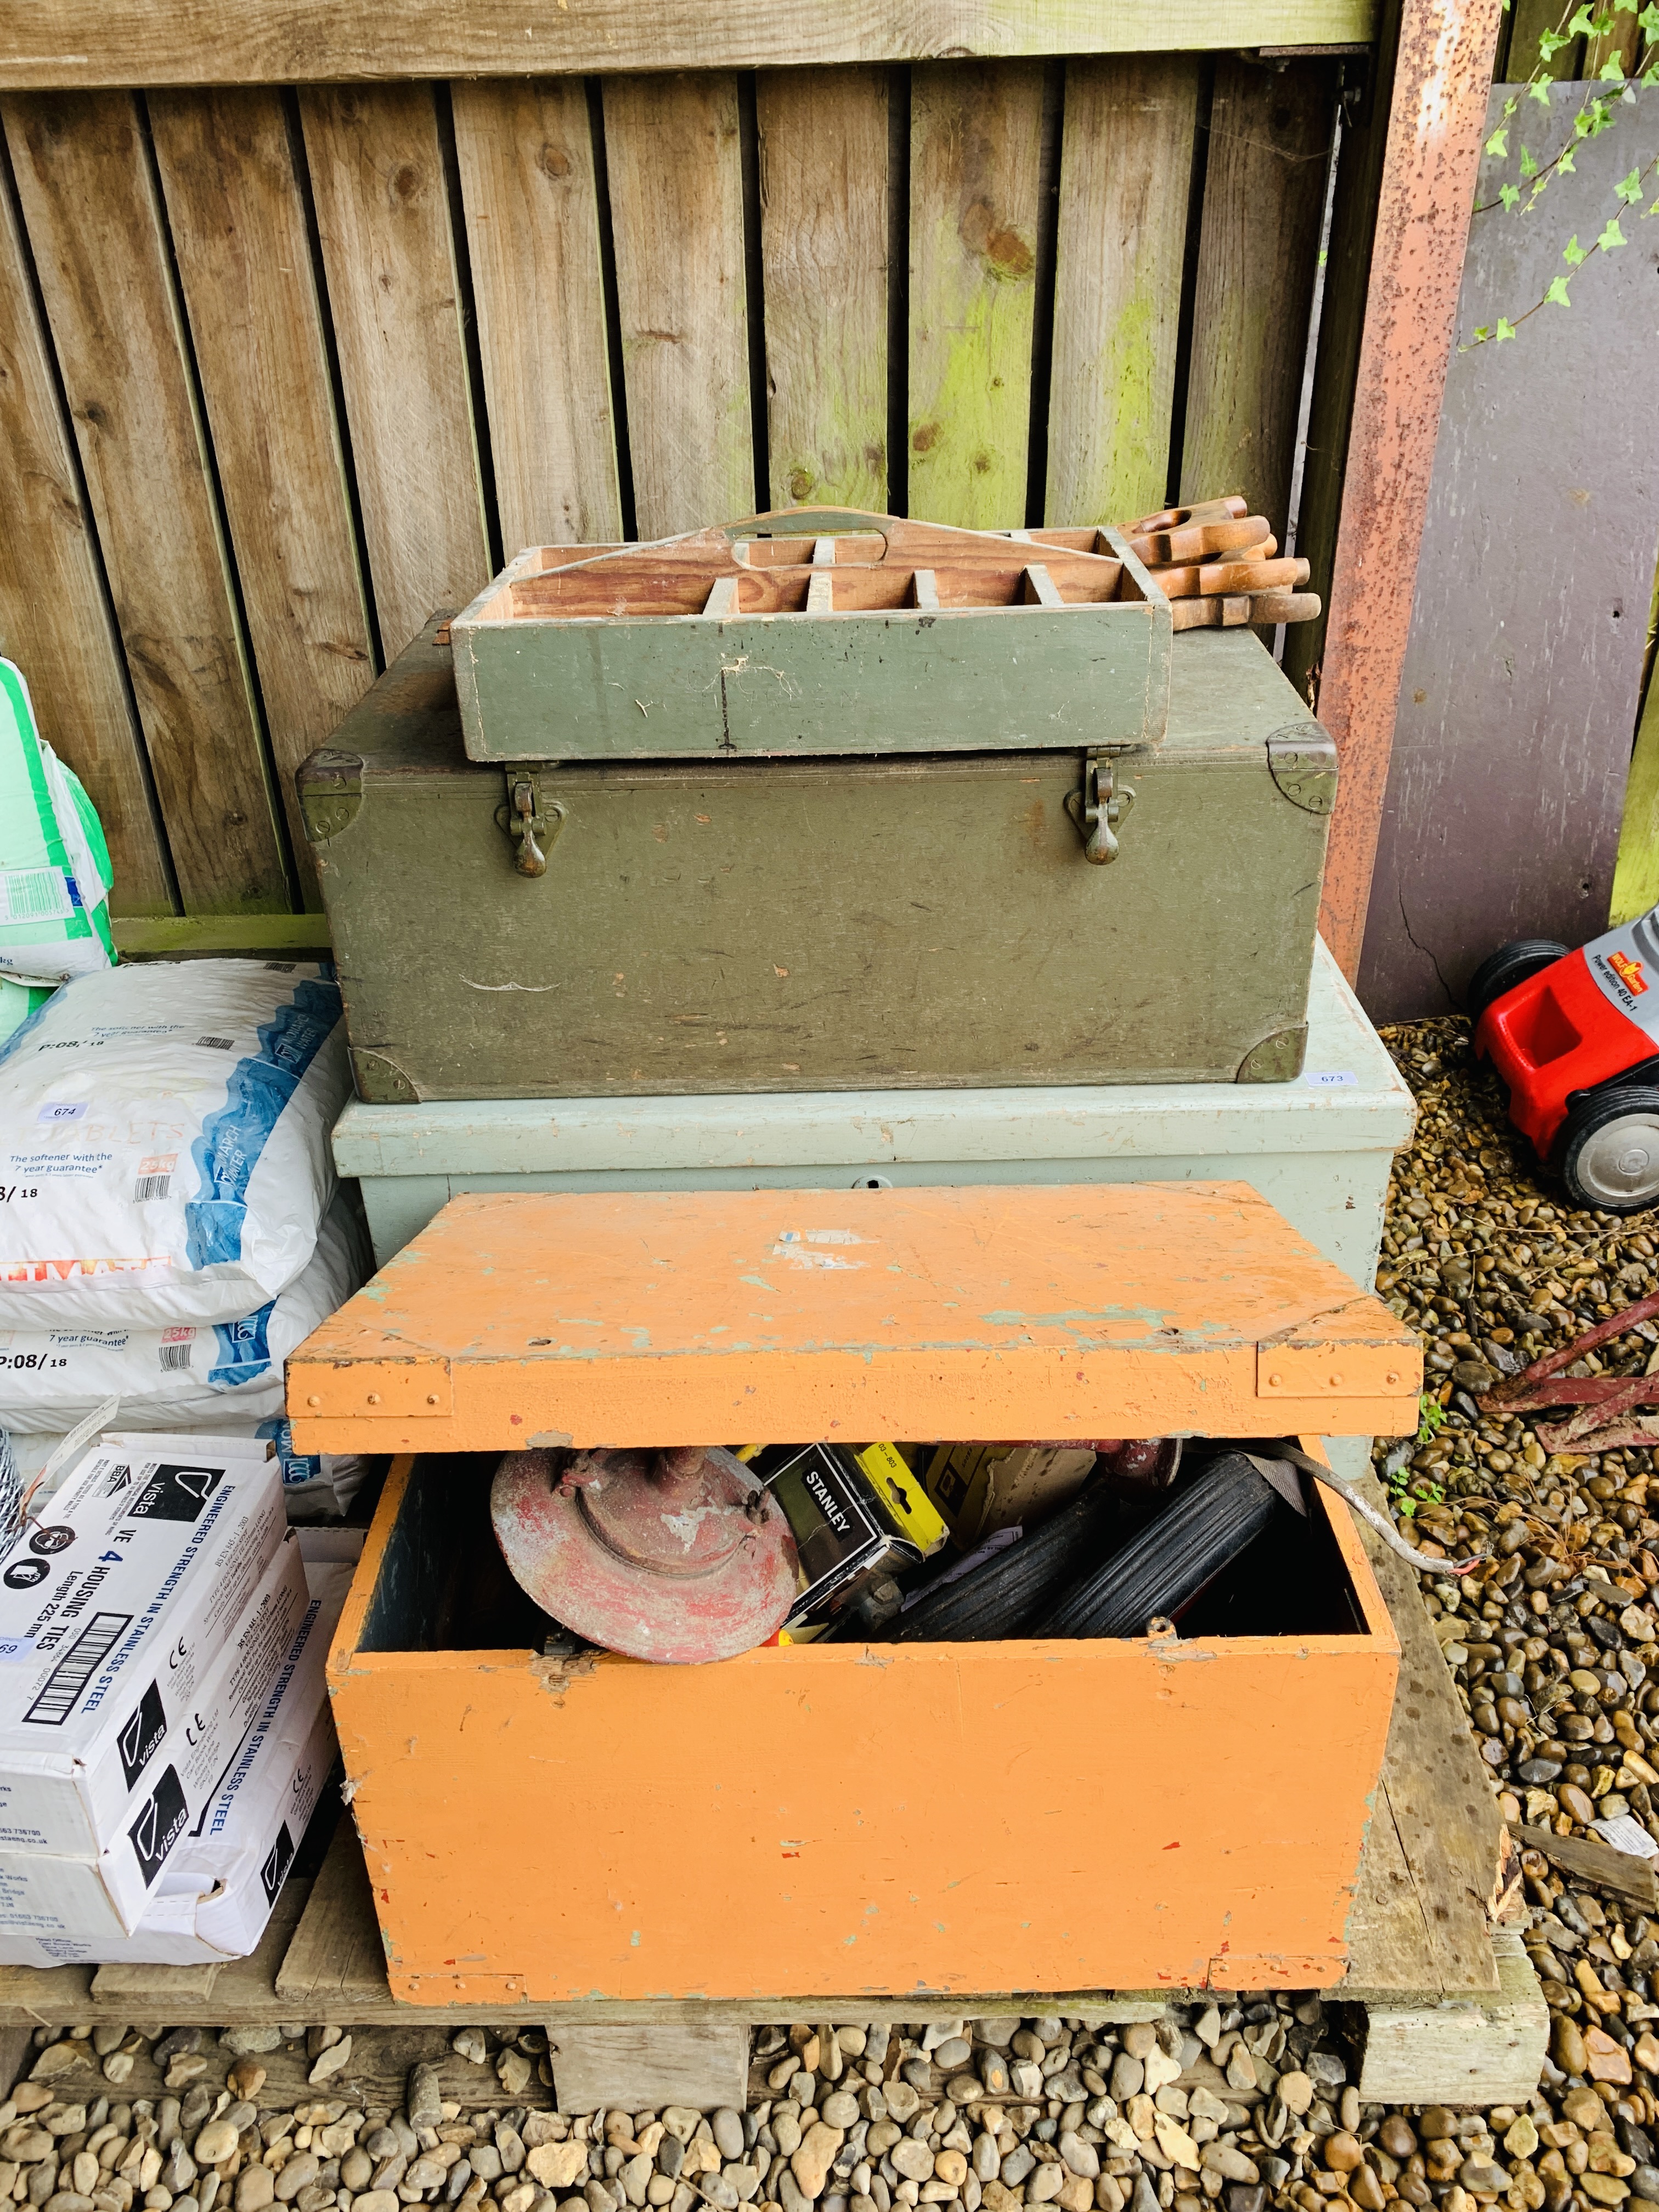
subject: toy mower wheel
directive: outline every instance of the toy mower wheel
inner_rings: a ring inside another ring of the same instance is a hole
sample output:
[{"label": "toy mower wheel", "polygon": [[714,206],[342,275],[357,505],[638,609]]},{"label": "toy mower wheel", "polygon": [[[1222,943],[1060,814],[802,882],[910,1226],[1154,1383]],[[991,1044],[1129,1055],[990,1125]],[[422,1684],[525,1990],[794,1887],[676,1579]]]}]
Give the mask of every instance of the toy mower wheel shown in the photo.
[{"label": "toy mower wheel", "polygon": [[1550,939],[1522,939],[1511,941],[1495,951],[1475,970],[1466,993],[1467,1011],[1472,1023],[1478,1024],[1486,1009],[1498,999],[1546,967],[1567,956],[1569,947]]},{"label": "toy mower wheel", "polygon": [[1576,1206],[1620,1215],[1636,1214],[1659,1203],[1659,1088],[1638,1084],[1607,1088],[1580,1100],[1568,1113],[1559,1142],[1559,1169],[1568,1194]]}]

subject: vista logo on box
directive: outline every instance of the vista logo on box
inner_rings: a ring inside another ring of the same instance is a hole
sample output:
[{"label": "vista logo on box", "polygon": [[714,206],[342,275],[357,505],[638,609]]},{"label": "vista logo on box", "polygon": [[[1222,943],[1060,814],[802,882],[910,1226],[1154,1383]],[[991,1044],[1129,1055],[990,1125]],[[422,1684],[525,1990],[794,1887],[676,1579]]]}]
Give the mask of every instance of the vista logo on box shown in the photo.
[{"label": "vista logo on box", "polygon": [[125,1784],[131,1790],[166,1734],[167,1723],[157,1680],[152,1680],[135,1712],[123,1726],[117,1739]]},{"label": "vista logo on box", "polygon": [[223,1477],[221,1469],[163,1463],[157,1466],[140,1492],[125,1510],[132,1516],[193,1522]]},{"label": "vista logo on box", "polygon": [[185,1794],[176,1770],[170,1765],[164,1769],[154,1793],[142,1808],[129,1833],[146,1887],[152,1883],[186,1824],[188,1816]]}]

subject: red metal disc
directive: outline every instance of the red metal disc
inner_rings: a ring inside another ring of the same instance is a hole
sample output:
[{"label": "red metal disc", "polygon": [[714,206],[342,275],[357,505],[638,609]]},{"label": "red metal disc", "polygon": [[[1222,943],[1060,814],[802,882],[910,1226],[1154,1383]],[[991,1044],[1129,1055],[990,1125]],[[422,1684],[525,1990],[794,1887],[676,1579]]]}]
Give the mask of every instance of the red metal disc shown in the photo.
[{"label": "red metal disc", "polygon": [[729,1453],[694,1449],[682,1451],[521,1452],[504,1457],[493,1480],[491,1510],[497,1540],[509,1571],[543,1608],[562,1625],[608,1650],[665,1663],[699,1663],[736,1656],[764,1642],[781,1626],[799,1592],[795,1545],[782,1511],[766,1492],[752,1489]]}]

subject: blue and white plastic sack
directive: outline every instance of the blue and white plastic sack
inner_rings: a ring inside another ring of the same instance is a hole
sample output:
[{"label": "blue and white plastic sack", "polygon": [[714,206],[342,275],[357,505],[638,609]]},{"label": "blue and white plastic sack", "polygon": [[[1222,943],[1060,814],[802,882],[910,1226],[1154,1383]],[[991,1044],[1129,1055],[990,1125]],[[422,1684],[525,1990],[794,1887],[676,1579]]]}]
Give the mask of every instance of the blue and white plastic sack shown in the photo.
[{"label": "blue and white plastic sack", "polygon": [[0,1328],[31,1331],[209,1326],[240,1320],[280,1296],[309,1263],[336,1183],[328,1137],[350,1089],[340,995],[330,966],[222,959],[125,966],[72,980],[0,1048]]},{"label": "blue and white plastic sack", "polygon": [[0,971],[30,981],[52,983],[110,967],[115,958],[106,905],[112,881],[107,849],[97,814],[84,788],[38,733],[27,682],[13,663],[0,658]]},{"label": "blue and white plastic sack", "polygon": [[311,1260],[288,1289],[247,1317],[208,1324],[167,1324],[157,1328],[10,1330],[0,1326],[0,1428],[17,1437],[68,1430],[112,1398],[120,1401],[109,1425],[124,1431],[186,1430],[204,1425],[228,1434],[244,1423],[269,1425],[272,1438],[284,1413],[284,1363],[288,1356],[359,1287],[371,1269],[367,1243],[344,1199],[337,1197],[323,1223]]}]

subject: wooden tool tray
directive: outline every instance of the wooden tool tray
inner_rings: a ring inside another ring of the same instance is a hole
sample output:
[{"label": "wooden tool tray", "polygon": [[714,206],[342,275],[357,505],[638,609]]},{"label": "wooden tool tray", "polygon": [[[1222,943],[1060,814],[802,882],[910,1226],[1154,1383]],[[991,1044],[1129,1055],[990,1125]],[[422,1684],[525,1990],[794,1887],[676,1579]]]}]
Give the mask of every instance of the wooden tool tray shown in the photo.
[{"label": "wooden tool tray", "polygon": [[1069,533],[1087,545],[1041,546],[1006,536],[843,511],[802,509],[760,517],[647,545],[534,548],[520,554],[451,625],[466,752],[480,761],[681,758],[1065,748],[1111,751],[1158,744],[1168,717],[1171,620],[1168,604],[1123,538],[1110,530]]}]

